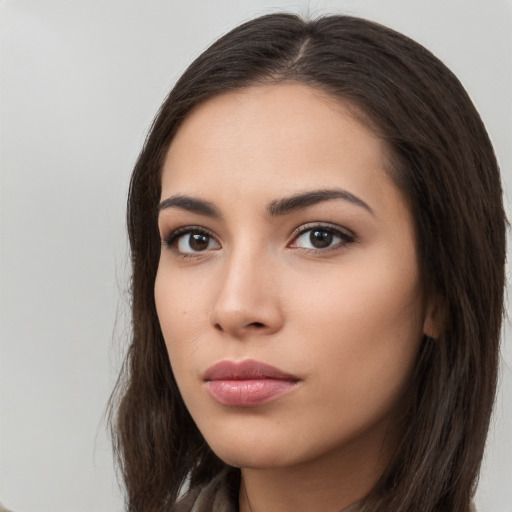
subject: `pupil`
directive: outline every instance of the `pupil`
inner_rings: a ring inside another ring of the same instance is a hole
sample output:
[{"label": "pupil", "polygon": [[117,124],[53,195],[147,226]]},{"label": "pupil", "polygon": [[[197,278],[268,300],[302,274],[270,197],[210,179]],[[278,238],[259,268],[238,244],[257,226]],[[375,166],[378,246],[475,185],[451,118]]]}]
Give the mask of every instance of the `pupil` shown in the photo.
[{"label": "pupil", "polygon": [[209,238],[207,235],[201,234],[193,234],[190,236],[189,243],[190,246],[193,250],[198,251],[205,250],[208,246]]},{"label": "pupil", "polygon": [[312,231],[310,237],[310,241],[312,245],[316,248],[324,248],[329,246],[332,242],[333,234],[325,231]]}]

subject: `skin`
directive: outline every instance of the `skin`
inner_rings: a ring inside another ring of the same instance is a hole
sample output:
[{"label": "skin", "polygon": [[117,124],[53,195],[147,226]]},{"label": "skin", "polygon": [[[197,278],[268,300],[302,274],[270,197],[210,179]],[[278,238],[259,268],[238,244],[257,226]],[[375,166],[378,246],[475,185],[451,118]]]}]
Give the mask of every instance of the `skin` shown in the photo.
[{"label": "skin", "polygon": [[[353,117],[341,102],[305,85],[289,83],[251,87],[219,96],[197,107],[186,119],[171,144],[163,168],[161,201],[183,194],[207,202],[218,211],[216,217],[175,204],[162,207],[158,221],[163,242],[155,289],[156,305],[172,368],[186,405],[209,445],[226,463],[243,468],[240,511],[338,511],[360,498],[372,488],[388,463],[400,433],[400,420],[404,398],[423,332],[430,330],[433,309],[422,293],[411,215],[405,198],[386,173],[387,148],[380,139]],[[292,390],[265,404],[248,408],[222,406],[208,393],[202,374],[217,361],[252,359],[270,364],[299,378]],[[267,208],[273,201],[318,189],[350,192],[351,198],[332,198],[271,216]],[[190,235],[182,233],[169,245],[169,235],[185,226],[199,226],[209,232],[198,251],[190,247]],[[310,238],[312,224],[326,224],[333,238],[326,248],[314,247]]]}]

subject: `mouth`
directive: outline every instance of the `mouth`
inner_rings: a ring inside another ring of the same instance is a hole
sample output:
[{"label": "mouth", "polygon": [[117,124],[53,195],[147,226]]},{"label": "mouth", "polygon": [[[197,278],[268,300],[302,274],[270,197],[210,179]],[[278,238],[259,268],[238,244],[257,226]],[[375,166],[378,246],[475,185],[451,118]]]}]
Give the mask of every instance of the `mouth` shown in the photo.
[{"label": "mouth", "polygon": [[271,401],[290,391],[296,386],[300,379],[273,366],[253,360],[246,360],[239,362],[224,360],[207,369],[203,377],[206,387],[212,398],[221,404],[232,407],[254,407]]}]

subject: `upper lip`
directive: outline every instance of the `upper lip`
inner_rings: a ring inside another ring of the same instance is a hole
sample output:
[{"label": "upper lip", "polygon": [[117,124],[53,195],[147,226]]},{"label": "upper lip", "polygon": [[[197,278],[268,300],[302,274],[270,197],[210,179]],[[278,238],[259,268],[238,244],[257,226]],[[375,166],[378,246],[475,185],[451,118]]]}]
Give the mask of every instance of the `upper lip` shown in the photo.
[{"label": "upper lip", "polygon": [[269,379],[275,379],[297,381],[301,379],[293,375],[265,363],[253,360],[234,361],[228,360],[224,360],[212,366],[204,373],[203,378],[205,381],[222,380],[246,380]]}]

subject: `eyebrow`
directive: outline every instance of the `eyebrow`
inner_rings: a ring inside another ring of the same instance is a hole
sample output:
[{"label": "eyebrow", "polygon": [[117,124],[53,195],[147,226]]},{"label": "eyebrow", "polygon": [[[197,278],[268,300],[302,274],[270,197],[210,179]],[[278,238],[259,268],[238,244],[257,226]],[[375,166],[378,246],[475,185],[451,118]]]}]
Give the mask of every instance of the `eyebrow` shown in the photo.
[{"label": "eyebrow", "polygon": [[268,213],[272,216],[278,216],[286,214],[292,211],[317,204],[324,201],[336,199],[341,199],[359,207],[363,208],[373,215],[374,213],[370,206],[360,198],[351,193],[346,190],[338,188],[332,189],[324,189],[316,190],[304,193],[300,193],[286,198],[272,201],[267,207]]},{"label": "eyebrow", "polygon": [[158,212],[170,208],[178,208],[211,217],[221,217],[220,213],[213,203],[184,195],[174,195],[160,202],[158,206]]},{"label": "eyebrow", "polygon": [[[362,208],[373,214],[375,214],[368,204],[358,197],[344,189],[335,188],[333,189],[321,189],[297,194],[270,202],[267,207],[267,213],[273,217],[284,215],[296,210],[307,207],[326,201],[336,199],[340,199]],[[166,209],[173,208],[183,209],[191,212],[211,217],[220,218],[221,214],[214,204],[208,201],[203,200],[184,195],[174,195],[160,202],[158,206],[158,212]]]}]

